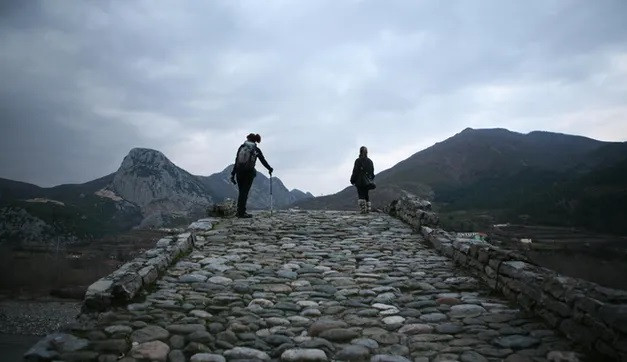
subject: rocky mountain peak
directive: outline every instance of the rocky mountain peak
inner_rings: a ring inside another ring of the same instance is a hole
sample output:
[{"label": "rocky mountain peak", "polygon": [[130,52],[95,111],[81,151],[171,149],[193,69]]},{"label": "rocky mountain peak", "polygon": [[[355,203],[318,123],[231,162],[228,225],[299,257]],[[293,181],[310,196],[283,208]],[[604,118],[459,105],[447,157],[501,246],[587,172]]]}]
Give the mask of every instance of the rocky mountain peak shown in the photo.
[{"label": "rocky mountain peak", "polygon": [[137,167],[141,167],[160,168],[173,165],[171,161],[162,153],[156,150],[145,148],[133,148],[124,159],[119,170],[130,169]]},{"label": "rocky mountain peak", "polygon": [[198,211],[202,210],[213,201],[197,178],[174,164],[162,153],[155,150],[143,148],[133,148],[124,159],[119,169],[115,174],[111,185],[112,191],[123,198],[141,207],[145,220],[153,219],[155,215],[159,218],[166,215],[181,212],[187,214],[192,211]]}]

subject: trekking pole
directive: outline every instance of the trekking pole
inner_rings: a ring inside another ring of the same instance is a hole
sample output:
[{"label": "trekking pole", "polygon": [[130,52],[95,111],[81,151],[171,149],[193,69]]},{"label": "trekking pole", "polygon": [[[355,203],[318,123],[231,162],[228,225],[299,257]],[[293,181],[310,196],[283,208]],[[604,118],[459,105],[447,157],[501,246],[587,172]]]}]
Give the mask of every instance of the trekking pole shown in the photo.
[{"label": "trekking pole", "polygon": [[273,197],[272,180],[272,173],[270,173],[270,211],[271,217],[273,214]]}]

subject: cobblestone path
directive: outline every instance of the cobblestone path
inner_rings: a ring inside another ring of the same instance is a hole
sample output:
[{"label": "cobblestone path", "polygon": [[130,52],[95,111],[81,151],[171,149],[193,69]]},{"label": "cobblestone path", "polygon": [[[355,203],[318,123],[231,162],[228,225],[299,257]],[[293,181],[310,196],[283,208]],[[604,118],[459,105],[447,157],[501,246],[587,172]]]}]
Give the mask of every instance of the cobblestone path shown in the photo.
[{"label": "cobblestone path", "polygon": [[344,212],[276,212],[273,218],[261,217],[250,220],[225,220],[214,230],[202,234],[193,252],[170,267],[143,301],[102,314],[96,323],[83,322],[83,330],[74,332],[78,337],[90,341],[87,350],[62,354],[62,360],[134,361],[138,360],[177,361],[273,360],[296,361],[350,360],[375,361],[543,361],[566,357],[576,349],[568,340],[549,329],[537,318],[521,311],[501,297],[493,295],[489,288],[425,245],[421,237],[400,221],[383,214],[360,215]]}]

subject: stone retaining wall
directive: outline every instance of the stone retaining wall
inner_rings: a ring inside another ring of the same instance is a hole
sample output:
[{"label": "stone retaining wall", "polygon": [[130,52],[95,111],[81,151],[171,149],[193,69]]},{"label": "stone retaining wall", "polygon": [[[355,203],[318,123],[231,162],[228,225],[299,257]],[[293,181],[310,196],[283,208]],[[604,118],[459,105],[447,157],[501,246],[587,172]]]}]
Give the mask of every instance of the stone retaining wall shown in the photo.
[{"label": "stone retaining wall", "polygon": [[83,303],[82,309],[84,313],[105,311],[113,305],[126,304],[138,295],[142,289],[152,284],[167,267],[180,256],[189,252],[196,242],[195,231],[200,230],[210,230],[213,225],[213,219],[203,219],[190,224],[188,232],[172,236],[165,237],[157,241],[155,248],[146,251],[131,261],[123,265],[111,274],[100,279],[88,287]]},{"label": "stone retaining wall", "polygon": [[627,292],[603,287],[584,280],[563,276],[549,269],[533,265],[521,254],[494,246],[484,241],[459,237],[437,228],[437,216],[432,212],[430,203],[408,194],[393,203],[388,212],[409,224],[424,235],[439,252],[455,261],[458,265],[468,268],[481,278],[492,288],[497,290],[526,310],[532,311],[544,319],[550,326],[559,330],[575,342],[616,360],[627,361]]}]

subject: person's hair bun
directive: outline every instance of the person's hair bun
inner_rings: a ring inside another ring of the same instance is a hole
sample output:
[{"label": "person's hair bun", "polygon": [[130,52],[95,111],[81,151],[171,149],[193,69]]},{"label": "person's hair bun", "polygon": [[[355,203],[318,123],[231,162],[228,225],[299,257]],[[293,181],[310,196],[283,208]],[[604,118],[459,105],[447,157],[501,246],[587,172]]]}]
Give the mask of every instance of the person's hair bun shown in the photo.
[{"label": "person's hair bun", "polygon": [[258,134],[251,133],[246,136],[247,140],[257,142],[257,143],[261,142],[261,136]]}]

